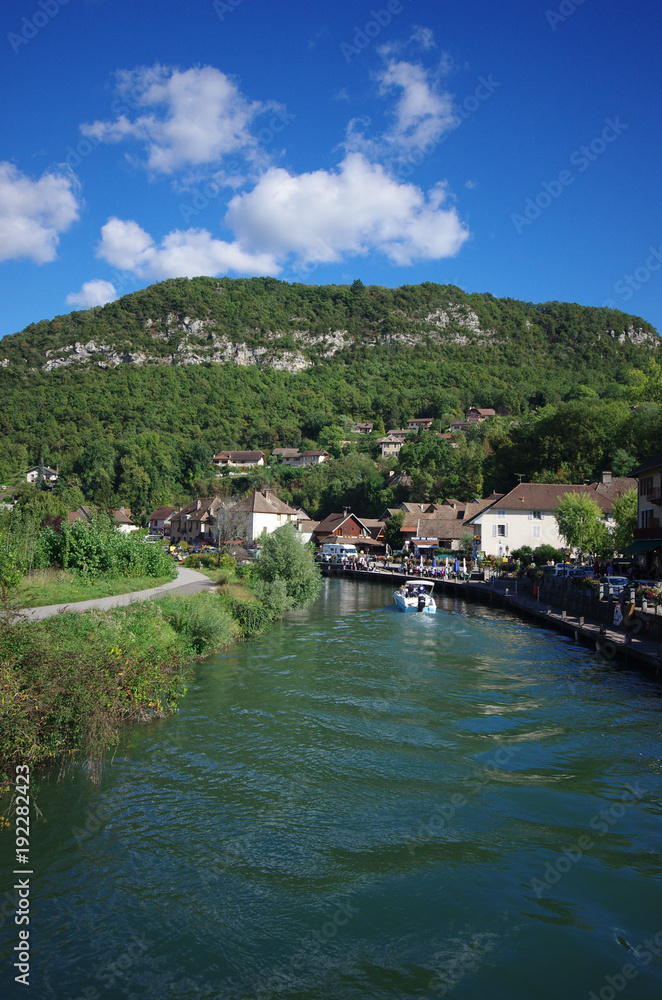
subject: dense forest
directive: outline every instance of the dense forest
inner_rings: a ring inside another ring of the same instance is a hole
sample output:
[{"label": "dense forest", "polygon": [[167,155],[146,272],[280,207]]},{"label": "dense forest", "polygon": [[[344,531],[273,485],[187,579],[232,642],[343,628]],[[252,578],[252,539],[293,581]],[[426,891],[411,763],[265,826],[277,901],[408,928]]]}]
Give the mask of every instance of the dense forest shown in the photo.
[{"label": "dense forest", "polygon": [[[392,495],[384,486],[385,464],[375,463],[379,432],[416,416],[432,416],[439,431],[473,404],[508,413],[476,428],[454,450],[441,437],[407,445],[399,463],[412,480],[409,489],[422,497],[467,496],[512,486],[515,472],[531,478],[582,481],[611,466],[618,473],[657,448],[662,435],[659,336],[646,321],[617,311],[554,302],[538,305],[428,283],[397,288],[289,284],[272,279],[195,279],[167,280],[107,305],[32,324],[0,344],[0,484],[12,485],[27,468],[41,462],[54,467],[88,499],[129,504],[140,517],[154,507],[212,487],[210,457],[222,448],[325,447],[336,459],[327,467],[306,472],[275,467],[253,477],[235,477],[232,490],[269,480],[319,516],[342,499],[342,489],[358,490],[371,513]],[[351,434],[352,422],[374,420],[378,432],[369,437]]]}]

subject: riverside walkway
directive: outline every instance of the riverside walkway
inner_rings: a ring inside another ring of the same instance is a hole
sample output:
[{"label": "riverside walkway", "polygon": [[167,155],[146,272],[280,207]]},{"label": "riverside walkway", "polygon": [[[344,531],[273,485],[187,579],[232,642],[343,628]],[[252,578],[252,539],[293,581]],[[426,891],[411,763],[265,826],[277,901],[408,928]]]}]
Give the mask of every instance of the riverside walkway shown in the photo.
[{"label": "riverside walkway", "polygon": [[159,587],[120,595],[109,596],[86,601],[67,604],[63,603],[35,608],[22,609],[18,614],[23,618],[30,620],[41,620],[62,612],[82,612],[94,609],[106,610],[114,607],[126,605],[138,601],[156,599],[164,594],[174,592],[182,594],[187,594],[203,591],[215,584],[206,576],[193,570],[178,565],[177,570],[177,579]]},{"label": "riverside walkway", "polygon": [[[434,579],[434,589],[458,599],[476,600],[484,603],[497,604],[523,617],[533,618],[541,627],[551,628],[570,636],[577,642],[588,646],[610,660],[617,657],[628,664],[640,664],[659,675],[662,670],[662,643],[600,622],[588,616],[571,614],[525,592],[520,581],[508,578],[494,578],[490,581]],[[413,577],[393,568],[374,570],[347,570],[337,565],[322,565],[322,571],[325,576],[342,576],[355,579],[392,583],[399,586],[402,581]],[[423,576],[424,581],[432,577]]]}]

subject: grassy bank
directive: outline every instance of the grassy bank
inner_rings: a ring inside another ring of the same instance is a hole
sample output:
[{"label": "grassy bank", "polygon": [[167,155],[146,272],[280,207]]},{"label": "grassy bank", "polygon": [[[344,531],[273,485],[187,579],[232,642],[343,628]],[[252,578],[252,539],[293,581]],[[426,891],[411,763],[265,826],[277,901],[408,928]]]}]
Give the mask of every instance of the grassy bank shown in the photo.
[{"label": "grassy bank", "polygon": [[24,576],[16,592],[16,598],[23,607],[42,607],[54,604],[67,604],[140,591],[162,586],[172,580],[172,575],[158,577],[146,576],[132,578],[122,577],[101,577],[94,580],[86,580],[74,572],[66,570],[53,568],[44,570],[38,570]]},{"label": "grassy bank", "polygon": [[[0,574],[0,782],[13,780],[19,762],[36,769],[73,759],[87,760],[95,777],[106,752],[118,743],[123,725],[172,713],[185,690],[192,659],[224,648],[233,640],[258,633],[291,608],[306,606],[319,595],[322,577],[310,551],[304,548],[290,524],[276,530],[263,544],[259,567],[237,567],[233,560],[222,557],[221,566],[207,565],[206,570],[220,584],[214,591],[185,596],[176,594],[107,611],[61,613],[42,621],[18,619],[13,611],[21,602],[12,573]],[[126,581],[134,586],[138,576]],[[80,543],[90,540],[81,534]]]},{"label": "grassy bank", "polygon": [[257,631],[255,617],[245,613],[245,607],[261,608],[263,625],[272,618],[240,584],[231,584],[232,594],[173,595],[103,612],[63,613],[42,621],[24,621],[19,624],[0,623],[0,781],[13,779],[17,763],[25,763],[36,769],[71,759],[86,759],[96,773],[105,753],[118,743],[122,727],[128,723],[168,715],[184,693],[194,658],[222,649],[232,641]]}]

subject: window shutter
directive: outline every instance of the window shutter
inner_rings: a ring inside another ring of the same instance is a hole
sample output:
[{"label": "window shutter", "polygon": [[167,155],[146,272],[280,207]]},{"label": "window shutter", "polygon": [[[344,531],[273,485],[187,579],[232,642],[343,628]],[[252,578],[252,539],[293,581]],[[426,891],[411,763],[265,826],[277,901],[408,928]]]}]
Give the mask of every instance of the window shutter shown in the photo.
[{"label": "window shutter", "polygon": [[507,523],[505,526],[505,537],[508,537],[509,533],[509,526]]},{"label": "window shutter", "polygon": [[534,513],[533,515],[533,511],[529,511],[528,517],[530,518],[528,519],[533,519]]},{"label": "window shutter", "polygon": [[541,520],[545,519],[545,513],[543,512],[541,512]]},{"label": "window shutter", "polygon": [[496,537],[497,535],[497,526],[498,525],[494,524],[492,526],[492,533],[493,537]]}]

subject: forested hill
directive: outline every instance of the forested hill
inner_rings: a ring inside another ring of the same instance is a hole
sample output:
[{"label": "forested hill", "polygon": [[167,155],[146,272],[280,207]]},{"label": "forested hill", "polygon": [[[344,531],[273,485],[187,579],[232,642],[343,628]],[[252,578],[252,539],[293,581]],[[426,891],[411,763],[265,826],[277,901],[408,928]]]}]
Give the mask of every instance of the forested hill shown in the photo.
[{"label": "forested hill", "polygon": [[341,417],[384,421],[385,427],[399,425],[410,416],[429,415],[439,419],[462,413],[468,404],[506,408],[511,415],[564,399],[621,397],[632,369],[645,369],[660,353],[660,339],[652,326],[641,319],[616,311],[554,302],[536,305],[429,283],[398,288],[289,284],[272,279],[219,279],[201,278],[168,280],[100,307],[37,322],[0,342],[0,479],[7,479],[40,460],[65,470],[77,469],[85,448],[112,445],[117,468],[125,458],[129,478],[136,437],[152,435],[138,447],[141,457],[150,452],[154,469],[173,466],[166,480],[183,483],[219,448],[287,446],[318,438],[318,431]]},{"label": "forested hill", "polygon": [[113,367],[123,364],[198,364],[206,361],[266,364],[292,372],[304,370],[324,358],[336,357],[344,362],[365,355],[365,348],[387,348],[395,353],[420,345],[432,350],[436,361],[472,359],[488,352],[488,360],[512,362],[533,355],[561,370],[577,363],[614,377],[619,361],[641,357],[641,352],[630,348],[660,346],[654,327],[639,318],[612,310],[552,302],[538,305],[481,294],[468,294],[456,287],[426,284],[396,288],[353,286],[312,286],[286,283],[273,279],[218,279],[203,278],[167,280],[103,306],[34,323],[0,342],[0,364],[19,372],[84,364]]}]

